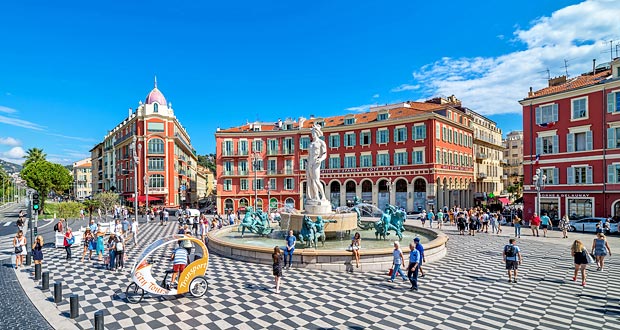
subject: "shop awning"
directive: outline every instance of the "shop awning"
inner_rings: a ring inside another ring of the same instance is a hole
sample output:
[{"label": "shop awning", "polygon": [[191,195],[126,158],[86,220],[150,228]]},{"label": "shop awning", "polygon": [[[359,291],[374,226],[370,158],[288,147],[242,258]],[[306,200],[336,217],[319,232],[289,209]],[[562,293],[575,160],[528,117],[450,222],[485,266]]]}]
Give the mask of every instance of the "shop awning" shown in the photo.
[{"label": "shop awning", "polygon": [[[149,196],[148,199],[148,201],[159,201],[162,199],[153,196]],[[140,195],[138,198],[138,202],[145,202],[146,200],[146,196],[144,195]],[[134,201],[134,197],[130,197],[126,199],[127,201],[132,202]]]},{"label": "shop awning", "polygon": [[505,205],[510,204],[510,200],[506,197],[500,197],[499,196],[498,201]]}]

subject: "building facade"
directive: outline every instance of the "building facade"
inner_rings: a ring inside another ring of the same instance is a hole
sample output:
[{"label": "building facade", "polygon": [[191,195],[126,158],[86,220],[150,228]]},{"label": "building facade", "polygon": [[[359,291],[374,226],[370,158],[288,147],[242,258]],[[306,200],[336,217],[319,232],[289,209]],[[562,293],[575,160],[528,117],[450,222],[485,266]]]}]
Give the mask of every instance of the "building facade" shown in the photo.
[{"label": "building facade", "polygon": [[157,80],[153,89],[148,95],[144,103],[140,101],[136,110],[129,109],[127,117],[107,134],[101,143],[90,151],[94,160],[93,180],[99,191],[111,191],[119,193],[124,201],[133,202],[137,190],[138,202],[143,205],[148,199],[150,205],[182,206],[187,205],[194,205],[197,201],[195,189],[197,177],[196,166],[197,157],[188,133],[175,116],[172,106],[157,87]]},{"label": "building facade", "polygon": [[[524,216],[529,217],[537,210],[556,218],[566,215],[573,219],[589,216],[620,216],[620,61],[617,59],[612,62],[595,67],[592,71],[570,79],[563,76],[549,80],[549,86],[535,92],[530,89],[529,96],[520,102],[523,107],[524,135]],[[546,182],[540,193],[539,200],[533,178],[537,170],[546,177]]]},{"label": "building facade", "polygon": [[327,197],[334,207],[350,205],[355,196],[382,209],[388,203],[413,211],[455,205],[470,207],[473,201],[474,171],[472,118],[464,110],[456,98],[445,99],[438,98],[424,102],[407,102],[371,108],[370,112],[323,118],[317,117],[281,120],[275,123],[253,123],[216,131],[217,151],[217,205],[220,210],[235,210],[247,206],[255,206],[260,209],[277,208],[285,205],[303,210],[306,187],[305,167],[308,155],[307,149],[311,140],[310,128],[315,124],[322,126],[327,149],[327,158],[322,165],[321,177]]},{"label": "building facade", "polygon": [[72,173],[73,177],[73,184],[74,198],[75,200],[82,201],[92,196],[92,167],[91,158],[89,157],[73,163],[73,169]]},{"label": "building facade", "polygon": [[504,178],[505,176],[504,185],[506,187],[513,186],[517,195],[520,193],[519,188],[522,183],[523,177],[523,131],[512,131],[508,133],[503,141],[504,152]]},{"label": "building facade", "polygon": [[503,192],[504,188],[503,181],[503,157],[502,132],[495,122],[469,109],[465,109],[466,113],[472,116],[472,128],[474,132],[474,137],[473,152],[475,160],[474,164],[475,190],[474,197],[478,205],[485,203],[490,204],[489,196],[495,196],[499,197]]}]

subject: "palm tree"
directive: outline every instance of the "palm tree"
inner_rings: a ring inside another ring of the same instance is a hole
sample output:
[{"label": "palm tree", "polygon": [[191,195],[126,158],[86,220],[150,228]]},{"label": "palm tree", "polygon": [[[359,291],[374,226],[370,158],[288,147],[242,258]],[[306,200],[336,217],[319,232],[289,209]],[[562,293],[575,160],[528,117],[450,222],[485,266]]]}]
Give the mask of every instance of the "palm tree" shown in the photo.
[{"label": "palm tree", "polygon": [[25,167],[31,163],[37,162],[38,161],[42,161],[46,160],[46,156],[47,156],[43,151],[43,149],[37,148],[29,148],[24,157],[26,159],[23,165],[23,167]]}]

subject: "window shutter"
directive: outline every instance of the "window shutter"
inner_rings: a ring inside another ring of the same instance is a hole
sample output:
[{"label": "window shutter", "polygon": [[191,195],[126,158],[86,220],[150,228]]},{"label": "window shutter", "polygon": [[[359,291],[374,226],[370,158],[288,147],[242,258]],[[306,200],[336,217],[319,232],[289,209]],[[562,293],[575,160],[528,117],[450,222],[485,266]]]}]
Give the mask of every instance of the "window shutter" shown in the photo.
[{"label": "window shutter", "polygon": [[360,145],[363,145],[364,143],[363,139],[364,137],[364,133],[360,133]]},{"label": "window shutter", "polygon": [[398,140],[398,129],[394,129],[393,133],[394,135],[394,142],[397,142]]},{"label": "window shutter", "polygon": [[592,184],[592,167],[590,166],[588,166],[586,170],[586,183],[588,184]]},{"label": "window shutter", "polygon": [[553,171],[553,184],[555,184],[555,185],[559,184],[559,170],[558,168],[554,168]]},{"label": "window shutter", "polygon": [[574,168],[572,167],[568,167],[567,170],[567,184],[574,184]]},{"label": "window shutter", "polygon": [[421,139],[426,139],[426,125],[422,125],[422,133],[420,137],[416,137],[418,138]]},{"label": "window shutter", "polygon": [[553,135],[553,153],[555,154],[559,153],[559,138],[556,134],[554,137]]},{"label": "window shutter", "polygon": [[608,93],[607,96],[607,112],[609,113],[613,113],[615,108],[615,93]]},{"label": "window shutter", "polygon": [[592,131],[587,131],[586,134],[586,150],[593,150],[593,140]]},{"label": "window shutter", "polygon": [[616,183],[615,170],[615,166],[617,165],[608,165],[607,168],[607,183]]},{"label": "window shutter", "polygon": [[574,134],[570,133],[568,134],[567,135],[567,152],[573,152],[574,150]]},{"label": "window shutter", "polygon": [[615,148],[615,139],[616,141],[615,132],[615,128],[608,128],[607,131],[607,148]]},{"label": "window shutter", "polygon": [[553,104],[552,109],[553,118],[553,122],[557,122],[558,120],[558,104]]},{"label": "window shutter", "polygon": [[536,155],[538,155],[542,154],[542,139],[543,138],[539,137],[537,138],[536,139]]},{"label": "window shutter", "polygon": [[541,124],[541,111],[540,107],[536,107],[535,110],[535,123],[537,124]]},{"label": "window shutter", "polygon": [[403,133],[403,137],[402,141],[406,141],[407,139],[407,133],[408,135],[407,131],[408,132],[406,128],[405,129],[401,129],[401,130]]}]

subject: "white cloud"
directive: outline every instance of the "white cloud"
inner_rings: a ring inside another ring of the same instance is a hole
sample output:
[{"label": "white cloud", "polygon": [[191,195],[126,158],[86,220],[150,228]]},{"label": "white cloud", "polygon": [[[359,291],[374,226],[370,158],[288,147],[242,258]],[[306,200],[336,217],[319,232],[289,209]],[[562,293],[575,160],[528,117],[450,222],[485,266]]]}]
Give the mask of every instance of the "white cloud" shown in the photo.
[{"label": "white cloud", "polygon": [[410,85],[412,84],[401,84],[401,85],[392,89],[391,92],[401,92],[406,91],[417,90],[421,87],[420,86],[419,84]]},{"label": "white cloud", "polygon": [[553,77],[564,74],[564,59],[569,59],[569,75],[574,76],[590,71],[592,67],[592,59],[596,58],[598,64],[609,60],[611,55],[600,53],[610,47],[608,41],[615,38],[620,30],[620,1],[600,0],[588,0],[576,5],[569,6],[553,12],[550,16],[538,18],[526,29],[515,29],[513,42],[524,44],[524,49],[496,57],[452,58],[446,57],[424,66],[413,73],[415,84],[404,84],[393,89],[395,91],[407,90],[408,86],[420,85],[423,96],[454,95],[463,101],[464,105],[486,115],[506,113],[520,113],[522,109],[517,101],[526,97],[530,86],[536,90],[546,86],[546,74],[541,72],[549,68]]},{"label": "white cloud", "polygon": [[62,137],[60,138],[75,140],[85,142],[96,142],[96,140],[92,138],[88,138],[72,136],[65,135],[61,134],[53,133],[47,132],[49,133],[44,133],[51,136]]},{"label": "white cloud", "polygon": [[371,97],[375,98],[379,98],[380,96],[380,94],[375,94]]},{"label": "white cloud", "polygon": [[19,163],[19,164],[23,163],[24,159],[23,157],[27,154],[26,153],[22,147],[16,146],[7,151],[1,152],[0,153],[0,158],[13,163]]},{"label": "white cloud", "polygon": [[370,107],[375,106],[377,105],[375,104],[365,104],[367,105],[363,105],[352,107],[346,108],[345,110],[353,112],[364,112],[368,111]]},{"label": "white cloud", "polygon": [[17,110],[15,109],[3,106],[0,106],[0,112],[5,113],[12,114],[17,113]]},{"label": "white cloud", "polygon": [[5,137],[7,138],[0,137],[0,145],[17,146],[21,145],[21,142],[14,138],[10,137]]}]

